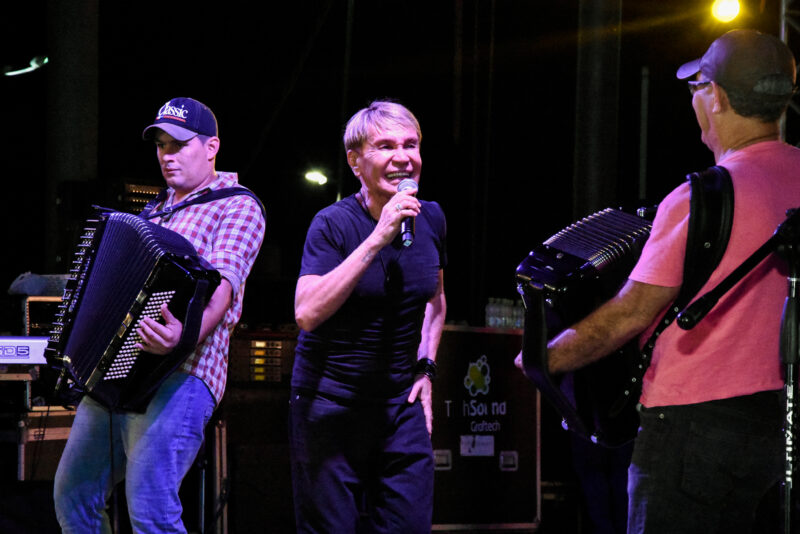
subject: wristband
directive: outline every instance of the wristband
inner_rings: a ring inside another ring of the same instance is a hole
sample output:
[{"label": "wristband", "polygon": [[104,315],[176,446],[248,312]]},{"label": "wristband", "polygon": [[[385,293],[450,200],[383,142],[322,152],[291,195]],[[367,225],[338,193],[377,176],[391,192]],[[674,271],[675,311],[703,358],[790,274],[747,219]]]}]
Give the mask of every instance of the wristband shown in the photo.
[{"label": "wristband", "polygon": [[437,369],[437,365],[435,361],[429,358],[421,358],[417,360],[415,365],[414,370],[415,375],[422,374],[428,377],[432,381],[434,380],[436,375]]}]

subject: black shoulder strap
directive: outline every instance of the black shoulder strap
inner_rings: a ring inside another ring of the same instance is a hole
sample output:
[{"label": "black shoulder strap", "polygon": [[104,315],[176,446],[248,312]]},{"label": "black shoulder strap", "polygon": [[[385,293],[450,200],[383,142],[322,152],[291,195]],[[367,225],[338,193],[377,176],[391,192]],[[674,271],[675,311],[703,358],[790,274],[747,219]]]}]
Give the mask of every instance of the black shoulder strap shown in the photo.
[{"label": "black shoulder strap", "polygon": [[689,304],[719,264],[727,248],[733,219],[734,199],[732,181],[725,167],[714,166],[704,171],[688,174],[687,179],[691,185],[690,210],[684,266],[683,282],[678,295],[642,349],[641,360],[631,381],[634,388],[641,388],[641,381],[649,364],[657,338],[675,319],[680,311]]},{"label": "black shoulder strap", "polygon": [[266,217],[266,210],[259,198],[250,190],[242,186],[235,186],[233,187],[211,190],[206,193],[165,209],[156,212],[152,211],[166,200],[168,194],[166,189],[162,189],[155,198],[148,203],[139,215],[141,217],[145,219],[150,219],[170,214],[193,205],[210,202],[216,200],[236,195],[244,195],[249,196],[256,201],[265,219]]},{"label": "black shoulder strap", "polygon": [[726,250],[730,236],[734,206],[732,181],[726,169],[720,166],[714,166],[700,173],[692,173],[687,177],[692,187],[690,206],[690,213],[683,281],[677,302],[684,308],[697,294],[719,264]]},{"label": "black shoulder strap", "polygon": [[168,193],[168,189],[162,188],[154,198],[149,201],[139,214],[140,217],[147,219],[153,218],[157,215],[149,215],[155,210],[157,206],[161,205],[167,199]]}]

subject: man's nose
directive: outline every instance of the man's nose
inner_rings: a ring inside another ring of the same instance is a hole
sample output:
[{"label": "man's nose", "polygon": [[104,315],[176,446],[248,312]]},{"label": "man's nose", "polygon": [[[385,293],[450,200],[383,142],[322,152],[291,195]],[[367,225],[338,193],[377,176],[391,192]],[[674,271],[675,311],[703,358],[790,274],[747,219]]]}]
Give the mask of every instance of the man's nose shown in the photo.
[{"label": "man's nose", "polygon": [[397,148],[393,153],[392,161],[397,162],[403,163],[408,162],[410,158],[405,148]]}]

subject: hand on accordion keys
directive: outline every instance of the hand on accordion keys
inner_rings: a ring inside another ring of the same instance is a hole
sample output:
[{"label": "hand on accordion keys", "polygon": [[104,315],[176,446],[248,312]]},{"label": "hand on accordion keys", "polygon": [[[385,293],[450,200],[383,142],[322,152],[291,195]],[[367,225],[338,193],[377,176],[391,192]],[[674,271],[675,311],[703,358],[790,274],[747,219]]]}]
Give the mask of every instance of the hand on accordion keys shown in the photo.
[{"label": "hand on accordion keys", "polygon": [[164,355],[169,354],[177,345],[180,340],[183,328],[182,324],[169,310],[165,302],[161,307],[161,313],[163,320],[163,324],[150,317],[143,317],[137,332],[141,341],[134,346],[139,349],[153,354]]}]

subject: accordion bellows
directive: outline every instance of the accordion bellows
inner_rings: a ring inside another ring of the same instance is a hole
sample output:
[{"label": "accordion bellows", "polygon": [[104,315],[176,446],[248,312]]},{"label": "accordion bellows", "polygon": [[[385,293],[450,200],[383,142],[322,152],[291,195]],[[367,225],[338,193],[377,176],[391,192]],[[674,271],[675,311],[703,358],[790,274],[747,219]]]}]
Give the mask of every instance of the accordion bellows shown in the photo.
[{"label": "accordion bellows", "polygon": [[48,361],[67,377],[70,389],[86,393],[110,408],[139,409],[168,374],[178,367],[189,352],[159,356],[135,349],[135,345],[140,339],[136,331],[143,317],[161,318],[160,307],[166,302],[171,312],[183,322],[186,331],[189,318],[186,314],[190,308],[202,310],[219,282],[219,273],[198,256],[192,245],[181,235],[131,214],[110,211],[88,221],[79,242],[62,302],[47,349]]}]

